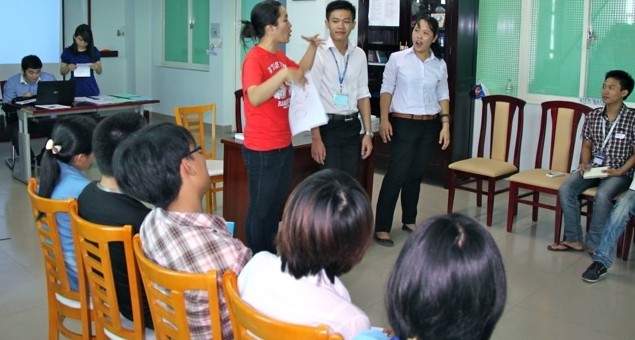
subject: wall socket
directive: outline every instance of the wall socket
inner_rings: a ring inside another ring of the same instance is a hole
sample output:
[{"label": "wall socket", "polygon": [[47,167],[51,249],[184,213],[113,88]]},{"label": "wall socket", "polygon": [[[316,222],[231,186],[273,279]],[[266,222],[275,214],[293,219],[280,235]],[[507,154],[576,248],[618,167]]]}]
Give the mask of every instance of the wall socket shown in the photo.
[{"label": "wall socket", "polygon": [[210,26],[210,38],[213,39],[220,39],[221,37],[220,23],[211,23]]}]

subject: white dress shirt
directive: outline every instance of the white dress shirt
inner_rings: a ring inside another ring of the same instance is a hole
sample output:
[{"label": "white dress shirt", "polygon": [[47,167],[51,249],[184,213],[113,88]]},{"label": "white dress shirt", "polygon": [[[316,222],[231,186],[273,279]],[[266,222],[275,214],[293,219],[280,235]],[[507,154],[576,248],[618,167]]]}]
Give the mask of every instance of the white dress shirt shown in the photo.
[{"label": "white dress shirt", "polygon": [[[316,84],[317,89],[325,110],[328,113],[347,115],[353,113],[358,112],[357,101],[366,97],[370,97],[370,92],[368,86],[368,71],[366,55],[362,49],[358,47],[350,41],[344,56],[336,47],[330,37],[326,43],[318,47],[315,59],[311,71],[312,76]],[[343,77],[342,88],[342,93],[348,95],[348,106],[334,105],[333,98],[335,94],[340,92],[339,77]],[[348,57],[348,66],[345,61]]]},{"label": "white dress shirt", "polygon": [[370,327],[370,322],[366,314],[352,303],[349,293],[337,277],[332,285],[324,271],[317,275],[310,275],[297,279],[287,272],[281,271],[281,258],[268,252],[260,252],[253,257],[242,270],[238,278],[238,286],[241,298],[263,314],[278,320],[296,324],[314,326],[322,324],[328,325],[333,332],[338,332],[347,339],[353,338],[357,333]]},{"label": "white dress shirt", "polygon": [[384,69],[381,93],[391,93],[392,97],[390,112],[395,112],[418,115],[430,114],[436,114],[442,111],[438,101],[449,100],[447,64],[442,59],[436,58],[431,50],[429,57],[424,61],[419,59],[412,48],[392,53]]}]

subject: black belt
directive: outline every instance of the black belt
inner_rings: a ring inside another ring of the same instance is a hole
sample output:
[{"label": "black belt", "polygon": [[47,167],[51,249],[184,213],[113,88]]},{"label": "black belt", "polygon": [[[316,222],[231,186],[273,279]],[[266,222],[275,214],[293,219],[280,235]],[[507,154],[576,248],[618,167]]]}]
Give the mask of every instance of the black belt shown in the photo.
[{"label": "black belt", "polygon": [[346,122],[351,121],[355,119],[357,119],[359,111],[354,113],[346,115],[336,114],[327,113],[329,120],[340,121],[344,121]]}]

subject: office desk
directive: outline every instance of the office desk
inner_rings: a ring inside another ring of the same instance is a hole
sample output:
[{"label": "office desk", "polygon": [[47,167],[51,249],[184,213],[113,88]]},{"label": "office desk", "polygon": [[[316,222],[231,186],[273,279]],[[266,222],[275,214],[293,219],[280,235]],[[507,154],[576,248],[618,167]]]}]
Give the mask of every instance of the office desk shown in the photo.
[{"label": "office desk", "polygon": [[[224,172],[223,195],[223,216],[226,220],[235,222],[234,235],[247,245],[245,230],[245,225],[248,206],[248,184],[247,175],[241,151],[243,145],[242,141],[233,139],[222,139],[221,142],[224,146]],[[292,175],[290,183],[289,193],[304,179],[319,170],[319,166],[311,157],[311,142],[310,133],[303,133],[293,138],[294,152]],[[375,152],[361,162],[358,171],[358,180],[367,192],[368,196],[372,197]],[[376,136],[373,143],[376,143]]]},{"label": "office desk", "polygon": [[[46,109],[39,109],[33,106],[26,106],[22,107],[17,111],[19,122],[19,145],[20,149],[24,155],[29,155],[31,147],[30,142],[30,137],[28,129],[28,119],[33,118],[52,118],[58,116],[86,113],[96,113],[99,115],[106,115],[109,113],[113,113],[126,110],[133,110],[141,115],[143,112],[143,105],[159,103],[159,100],[146,100],[142,101],[136,101],[97,105],[79,106],[61,109],[50,110]],[[14,165],[13,173],[13,177],[18,180],[26,183],[32,175],[31,166],[31,157],[20,156],[18,163]]]}]

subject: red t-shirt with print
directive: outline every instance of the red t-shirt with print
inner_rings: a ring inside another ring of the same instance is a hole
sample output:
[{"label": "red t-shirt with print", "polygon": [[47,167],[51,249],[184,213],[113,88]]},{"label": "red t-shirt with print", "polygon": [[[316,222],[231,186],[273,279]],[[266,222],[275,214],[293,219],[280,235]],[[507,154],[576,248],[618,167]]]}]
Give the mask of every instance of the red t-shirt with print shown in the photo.
[{"label": "red t-shirt with print", "polygon": [[258,46],[254,46],[245,57],[242,70],[242,82],[244,98],[245,121],[244,136],[244,146],[254,151],[266,151],[288,147],[291,143],[291,133],[288,118],[289,105],[291,96],[289,84],[284,84],[274,93],[273,97],[258,106],[253,106],[248,99],[247,88],[263,83],[285,67],[298,68],[297,63],[290,59],[279,49],[274,54]]}]

